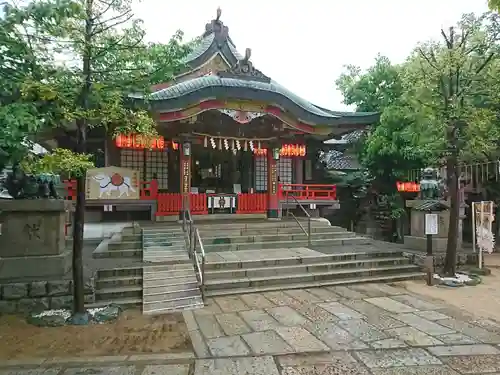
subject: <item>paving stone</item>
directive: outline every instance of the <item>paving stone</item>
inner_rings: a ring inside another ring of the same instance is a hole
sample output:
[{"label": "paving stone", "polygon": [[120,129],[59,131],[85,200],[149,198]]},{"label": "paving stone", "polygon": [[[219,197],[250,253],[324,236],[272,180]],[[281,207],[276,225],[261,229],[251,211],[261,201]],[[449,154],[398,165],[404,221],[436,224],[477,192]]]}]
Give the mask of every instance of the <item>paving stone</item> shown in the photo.
[{"label": "paving stone", "polygon": [[406,295],[401,295],[393,296],[392,299],[413,307],[419,310],[435,310],[440,308],[440,306],[438,306],[429,302],[423,300],[411,295],[405,294]]},{"label": "paving stone", "polygon": [[355,310],[364,315],[370,315],[374,316],[385,315],[383,314],[388,315],[388,312],[374,305],[363,300],[346,300],[341,302],[346,306]]},{"label": "paving stone", "polygon": [[197,331],[193,331],[189,332],[189,333],[193,347],[195,353],[198,358],[204,358],[209,356],[209,352],[208,347],[202,336],[201,332],[198,330]]},{"label": "paving stone", "polygon": [[310,303],[321,302],[324,300],[323,299],[305,290],[301,289],[291,289],[284,292],[287,294],[298,301],[302,303]]},{"label": "paving stone", "polygon": [[204,307],[200,309],[193,310],[193,312],[195,316],[204,315],[211,315],[219,313],[222,313],[222,311],[213,298],[207,298],[204,302]]},{"label": "paving stone", "polygon": [[453,319],[448,319],[444,320],[440,320],[439,324],[444,326],[450,329],[457,331],[466,335],[482,342],[491,343],[500,343],[500,335],[495,333],[471,324]]},{"label": "paving stone", "polygon": [[409,367],[396,368],[372,369],[371,372],[375,375],[461,375],[447,366],[407,366]]},{"label": "paving stone", "polygon": [[267,292],[262,294],[269,300],[276,305],[281,306],[287,306],[291,305],[292,306],[297,305],[298,301],[281,291],[276,291],[272,292]]},{"label": "paving stone", "polygon": [[388,337],[386,334],[378,330],[363,320],[355,319],[351,319],[347,320],[343,320],[337,323],[338,326],[347,331],[354,336],[357,337],[363,341],[366,342],[376,341],[384,339]]},{"label": "paving stone", "polygon": [[332,323],[326,322],[322,323],[312,323],[304,327],[315,336],[326,344],[333,350],[367,349],[368,346],[351,334]]},{"label": "paving stone", "polygon": [[337,286],[333,287],[329,287],[326,289],[332,291],[338,295],[343,298],[350,299],[364,299],[368,297],[367,295],[351,289],[345,286]]},{"label": "paving stone", "polygon": [[[456,333],[451,329],[436,323],[437,322],[430,321],[411,313],[405,314],[399,314],[395,316],[395,318],[427,334],[432,335],[441,335],[445,334]],[[439,321],[440,323],[443,321]]]},{"label": "paving stone", "polygon": [[263,331],[268,330],[280,325],[279,322],[270,315],[263,310],[250,310],[249,311],[245,311],[239,313],[243,320],[255,331]]},{"label": "paving stone", "polygon": [[405,313],[412,312],[416,311],[416,309],[393,299],[388,297],[378,297],[374,298],[367,298],[366,301],[372,304],[390,312],[395,313]]},{"label": "paving stone", "polygon": [[240,336],[232,336],[228,337],[223,337],[208,339],[207,344],[211,354],[214,356],[242,356],[250,354],[250,350],[248,348],[242,340]]},{"label": "paving stone", "polygon": [[240,295],[240,297],[247,306],[252,309],[262,309],[272,307],[276,306],[262,295],[263,294],[257,293],[253,293],[251,294],[246,294]]},{"label": "paving stone", "polygon": [[194,317],[193,311],[191,310],[187,310],[182,312],[182,314],[187,327],[189,332],[192,331],[198,330],[198,326]]},{"label": "paving stone", "polygon": [[348,307],[338,302],[328,302],[330,303],[319,304],[320,307],[333,314],[342,320],[347,319],[359,319],[363,318],[363,315]]},{"label": "paving stone", "polygon": [[446,344],[457,345],[474,344],[478,343],[478,341],[472,338],[461,333],[450,333],[452,334],[434,336],[436,337],[436,338]]},{"label": "paving stone", "polygon": [[500,334],[500,324],[497,323],[489,319],[474,319],[476,320],[471,321],[471,323],[485,329],[490,332],[496,332],[494,333]]},{"label": "paving stone", "polygon": [[219,306],[223,313],[224,312],[236,312],[240,311],[249,310],[251,309],[239,298],[234,296],[229,296],[227,297],[219,297],[215,298],[215,301]]},{"label": "paving stone", "polygon": [[266,311],[282,324],[286,326],[297,326],[305,324],[309,321],[289,306],[278,306],[278,307],[266,309]]},{"label": "paving stone", "polygon": [[378,349],[387,349],[404,348],[408,346],[402,341],[397,339],[392,338],[382,340],[378,341],[372,342],[370,344],[373,348]]},{"label": "paving stone", "polygon": [[368,315],[365,319],[367,322],[375,328],[381,330],[404,327],[406,326],[406,324],[390,316],[383,315],[375,316]]},{"label": "paving stone", "polygon": [[189,365],[147,365],[144,369],[141,375],[188,375],[189,371]]},{"label": "paving stone", "polygon": [[363,365],[359,364],[350,364],[340,367],[336,365],[330,364],[321,364],[317,365],[308,366],[292,367],[282,367],[282,375],[371,375],[368,371]]},{"label": "paving stone", "polygon": [[235,358],[228,359],[224,358],[205,360],[200,360],[196,361],[194,375],[279,375],[279,373],[275,363],[271,356],[263,356],[259,357]]},{"label": "paving stone", "polygon": [[443,360],[448,366],[454,369],[463,374],[484,374],[495,375],[490,373],[495,373],[500,372],[500,361],[498,355],[479,355],[475,356],[464,356],[444,357]]},{"label": "paving stone", "polygon": [[283,340],[287,343],[293,348],[295,352],[304,352],[323,351],[330,350],[327,346],[317,339],[310,333],[302,327],[278,327],[274,329]]},{"label": "paving stone", "polygon": [[373,283],[374,286],[385,293],[390,296],[403,294],[407,294],[407,290],[401,287],[397,286],[388,285],[383,283]]},{"label": "paving stone", "polygon": [[419,311],[415,312],[415,315],[417,315],[425,319],[433,321],[441,320],[446,319],[450,319],[450,317],[441,313],[441,312],[430,310],[432,311]]},{"label": "paving stone", "polygon": [[305,353],[283,355],[276,357],[278,362],[281,366],[286,367],[306,366],[318,364],[332,364],[340,366],[344,366],[342,365],[357,363],[350,353],[343,351],[339,352],[319,353],[303,354]]},{"label": "paving stone", "polygon": [[427,348],[428,351],[437,356],[464,356],[471,355],[469,356],[480,355],[489,355],[500,354],[500,350],[493,346],[485,344],[476,344],[474,345],[465,345],[445,346],[441,346],[431,347]]},{"label": "paving stone", "polygon": [[379,289],[374,285],[376,284],[356,284],[354,285],[350,285],[349,288],[353,290],[357,291],[366,295],[369,297],[384,297],[388,296],[388,294]]},{"label": "paving stone", "polygon": [[119,366],[117,367],[100,367],[70,368],[65,370],[62,375],[135,375],[135,366]]},{"label": "paving stone", "polygon": [[247,324],[235,313],[228,313],[224,314],[219,314],[215,315],[216,319],[220,325],[225,334],[229,336],[242,334],[251,332],[251,330]]},{"label": "paving stone", "polygon": [[415,366],[438,365],[442,363],[439,359],[431,355],[423,349],[417,348],[411,348],[409,349],[381,350],[357,352],[357,356],[364,364],[370,368],[384,368],[408,366]]},{"label": "paving stone", "polygon": [[254,354],[272,354],[270,355],[290,353],[294,352],[293,348],[289,345],[273,330],[258,332],[242,335],[242,337],[251,349]]},{"label": "paving stone", "polygon": [[57,375],[61,372],[61,368],[55,368],[47,369],[39,368],[37,369],[18,369],[0,370],[0,375]]},{"label": "paving stone", "polygon": [[214,315],[204,315],[200,316],[195,317],[199,327],[199,328],[203,335],[207,338],[215,338],[219,337],[224,336],[224,332],[223,332]]},{"label": "paving stone", "polygon": [[295,309],[299,312],[299,313],[308,319],[313,322],[327,322],[338,321],[339,319],[338,317],[330,313],[316,304],[305,304]]},{"label": "paving stone", "polygon": [[306,291],[318,297],[322,302],[329,301],[336,301],[342,296],[340,296],[332,291],[328,288],[322,288],[318,287],[320,288],[314,288],[306,289]]},{"label": "paving stone", "polygon": [[389,329],[384,331],[389,335],[397,338],[403,341],[407,344],[411,346],[422,346],[441,345],[444,343],[436,339],[412,327],[400,327],[402,328]]}]

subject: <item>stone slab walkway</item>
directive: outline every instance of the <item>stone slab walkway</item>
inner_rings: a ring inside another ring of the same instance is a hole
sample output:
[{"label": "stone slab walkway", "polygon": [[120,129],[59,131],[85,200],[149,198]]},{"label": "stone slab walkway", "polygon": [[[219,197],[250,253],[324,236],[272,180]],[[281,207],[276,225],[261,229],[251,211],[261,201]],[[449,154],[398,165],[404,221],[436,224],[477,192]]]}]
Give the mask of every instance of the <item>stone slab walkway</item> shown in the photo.
[{"label": "stone slab walkway", "polygon": [[375,284],[271,292],[208,299],[205,308],[184,313],[195,351],[196,358],[175,362],[156,354],[150,361],[131,358],[111,364],[95,363],[84,365],[80,363],[60,365],[53,361],[34,366],[0,368],[0,375],[78,375],[82,374],[105,375],[125,374],[138,375],[240,375],[437,375],[500,374],[500,324],[492,320],[473,319],[462,312],[443,303],[416,295],[397,285]]}]

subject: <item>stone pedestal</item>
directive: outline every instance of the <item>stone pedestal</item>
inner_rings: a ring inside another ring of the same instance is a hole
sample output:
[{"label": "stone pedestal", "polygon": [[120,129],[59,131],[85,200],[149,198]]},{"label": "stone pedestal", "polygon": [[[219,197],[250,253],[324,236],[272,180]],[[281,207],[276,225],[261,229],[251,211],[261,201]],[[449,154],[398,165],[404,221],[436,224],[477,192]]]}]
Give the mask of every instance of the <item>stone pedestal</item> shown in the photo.
[{"label": "stone pedestal", "polygon": [[71,202],[62,200],[42,199],[32,200],[0,200],[0,210],[3,220],[0,238],[0,279],[45,278],[56,278],[65,274],[71,269],[71,251],[66,248],[65,227],[67,212],[73,209]]},{"label": "stone pedestal", "polygon": [[[450,217],[449,210],[439,211],[432,211],[432,212],[413,209],[414,207],[418,207],[425,203],[425,200],[414,200],[406,202],[406,206],[412,208],[411,215],[410,232],[410,236],[405,236],[404,242],[409,248],[425,252],[427,247],[426,243],[425,226],[425,215],[429,213],[438,215],[438,234],[432,236],[433,252],[444,252],[446,251]],[[458,249],[462,249],[462,222],[464,217],[463,213],[464,209],[461,207],[457,244]],[[441,201],[442,204],[449,206],[448,201]]]}]

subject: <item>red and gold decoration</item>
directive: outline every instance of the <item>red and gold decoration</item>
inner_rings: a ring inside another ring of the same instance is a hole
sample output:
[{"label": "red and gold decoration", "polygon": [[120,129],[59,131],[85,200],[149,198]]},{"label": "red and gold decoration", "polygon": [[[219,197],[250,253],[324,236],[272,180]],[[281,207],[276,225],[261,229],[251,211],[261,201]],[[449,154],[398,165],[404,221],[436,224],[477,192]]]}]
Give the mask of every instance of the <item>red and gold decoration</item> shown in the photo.
[{"label": "red and gold decoration", "polygon": [[420,190],[420,184],[419,184],[415,182],[396,182],[396,184],[398,192],[419,192]]},{"label": "red and gold decoration", "polygon": [[[286,144],[281,147],[280,152],[280,156],[287,157],[302,157],[306,155],[306,146],[304,145],[290,144]],[[255,155],[259,156],[263,156],[267,155],[267,149],[257,148],[256,147],[253,151]]]},{"label": "red and gold decoration", "polygon": [[115,143],[118,148],[139,149],[147,149],[145,148],[154,149],[166,149],[166,143],[164,137],[160,136],[152,139],[147,139],[149,138],[139,134],[131,134],[129,135],[118,135],[115,139]]}]

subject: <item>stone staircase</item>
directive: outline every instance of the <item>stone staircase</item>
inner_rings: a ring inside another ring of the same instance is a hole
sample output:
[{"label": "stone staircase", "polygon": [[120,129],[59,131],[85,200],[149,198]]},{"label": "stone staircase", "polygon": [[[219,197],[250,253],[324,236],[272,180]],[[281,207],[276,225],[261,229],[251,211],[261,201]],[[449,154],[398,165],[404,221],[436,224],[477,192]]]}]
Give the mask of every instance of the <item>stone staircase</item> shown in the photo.
[{"label": "stone staircase", "polygon": [[[207,256],[205,271],[205,296],[213,296],[331,285],[336,285],[378,281],[394,281],[421,278],[424,274],[403,255],[403,251],[395,250],[381,251],[373,248],[371,239],[359,236],[343,228],[330,226],[329,222],[312,220],[311,225],[312,239],[309,247],[307,237],[294,220],[284,220],[275,222],[265,221],[249,223],[197,223]],[[307,229],[307,221],[302,220],[301,225]],[[294,249],[299,250],[295,255],[289,252]],[[316,251],[310,249],[321,249]]]},{"label": "stone staircase", "polygon": [[259,255],[256,250],[255,259],[231,261],[223,261],[207,262],[205,269],[205,296],[215,296],[303,288],[349,284],[368,282],[389,282],[422,278],[424,275],[418,266],[411,264],[409,259],[403,256],[401,252],[390,251],[384,252],[358,252],[350,253],[305,255],[301,256],[259,259]]},{"label": "stone staircase", "polygon": [[143,279],[142,275],[143,271],[142,266],[138,265],[136,266],[111,268],[98,270],[96,276],[96,289],[95,293],[96,299],[94,304],[88,307],[101,307],[111,304],[115,304],[125,308],[142,305],[142,287]]},{"label": "stone staircase", "polygon": [[[360,236],[343,228],[331,226],[328,221],[312,220],[311,225],[312,238],[310,246],[307,236],[295,221],[282,219],[284,220],[274,222],[265,220],[259,222],[245,223],[196,223],[205,248],[205,252],[247,250],[256,250],[278,248],[295,248],[302,247],[321,248],[345,246],[367,245],[371,243],[371,239]],[[301,220],[302,226],[307,230],[308,226],[306,220]]]},{"label": "stone staircase", "polygon": [[142,297],[143,313],[151,315],[194,308],[203,307],[203,302],[199,286],[193,264],[188,255],[185,235],[180,227],[151,227],[142,229],[143,259],[143,290]]}]

